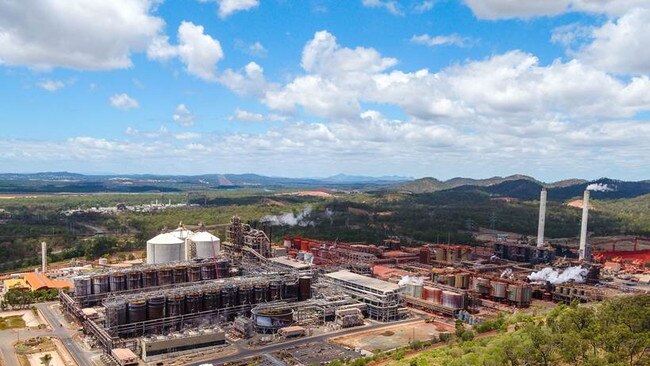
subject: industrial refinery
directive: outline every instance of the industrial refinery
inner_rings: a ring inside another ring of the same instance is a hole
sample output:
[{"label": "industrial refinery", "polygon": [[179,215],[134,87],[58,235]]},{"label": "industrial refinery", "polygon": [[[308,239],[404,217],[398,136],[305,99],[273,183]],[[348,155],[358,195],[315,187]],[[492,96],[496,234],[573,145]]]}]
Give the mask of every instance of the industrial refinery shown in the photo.
[{"label": "industrial refinery", "polygon": [[229,348],[246,342],[248,355],[260,354],[270,345],[315,337],[331,338],[357,329],[361,333],[406,322],[422,322],[425,318],[432,332],[441,332],[458,319],[470,325],[494,318],[500,312],[524,311],[532,305],[549,306],[555,303],[588,302],[630,292],[647,291],[647,287],[631,288],[601,281],[602,264],[592,260],[587,224],[589,209],[589,191],[584,193],[579,245],[574,258],[557,257],[557,249],[545,241],[546,189],[540,193],[538,236],[535,245],[497,238],[487,247],[440,244],[406,247],[395,237],[388,238],[380,245],[317,240],[300,237],[285,237],[281,243],[272,243],[265,231],[255,229],[234,216],[225,231],[227,238],[224,242],[201,226],[195,233],[181,224],[177,229],[163,232],[146,242],[146,263],[131,267],[96,271],[73,278],[74,291],[59,293],[62,312],[80,324],[90,343],[121,364],[120,355],[134,356],[145,362],[168,362],[175,359],[224,361]]}]

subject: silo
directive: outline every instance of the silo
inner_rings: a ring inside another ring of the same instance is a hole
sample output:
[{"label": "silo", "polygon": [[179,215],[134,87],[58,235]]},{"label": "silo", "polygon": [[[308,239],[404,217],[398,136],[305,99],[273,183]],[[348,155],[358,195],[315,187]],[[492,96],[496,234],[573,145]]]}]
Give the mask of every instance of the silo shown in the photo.
[{"label": "silo", "polygon": [[203,298],[203,310],[208,311],[206,310],[211,310],[218,309],[220,305],[220,289],[209,289],[204,291]]},{"label": "silo", "polygon": [[109,275],[110,290],[112,292],[117,292],[126,290],[126,276],[124,273],[120,272],[114,272]]},{"label": "silo", "polygon": [[158,286],[158,271],[155,269],[149,269],[142,272],[142,278],[143,288],[153,287]]},{"label": "silo", "polygon": [[196,282],[201,281],[201,266],[198,264],[193,264],[188,267],[187,278],[188,276],[188,282]]},{"label": "silo", "polygon": [[154,297],[150,297],[147,302],[147,320],[159,319],[164,317],[164,313],[165,305],[166,300],[164,296],[156,296]]},{"label": "silo", "polygon": [[298,298],[300,302],[301,301],[307,300],[311,298],[311,277],[307,276],[301,276],[299,279],[299,294]]},{"label": "silo", "polygon": [[497,282],[493,282],[492,285],[492,296],[496,299],[502,299],[506,297],[506,285],[505,283]]},{"label": "silo", "polygon": [[229,276],[230,266],[230,262],[226,259],[221,259],[219,260],[218,260],[216,265],[217,269],[217,274],[218,278],[224,278]]},{"label": "silo", "polygon": [[173,284],[173,273],[172,268],[168,267],[163,267],[158,270],[158,285],[161,286],[169,285]]},{"label": "silo", "polygon": [[110,288],[109,277],[105,275],[97,275],[93,277],[92,278],[92,284],[93,294],[101,294],[110,292]]},{"label": "silo", "polygon": [[128,290],[138,289],[142,287],[142,273],[139,271],[135,270],[127,273],[126,286]]},{"label": "silo", "polygon": [[165,313],[167,317],[171,317],[185,314],[184,313],[185,307],[185,296],[182,294],[172,294],[166,297],[166,303],[166,313]]},{"label": "silo", "polygon": [[209,262],[209,261],[201,264],[201,279],[204,280],[210,280],[215,279],[215,263],[213,262]]},{"label": "silo", "polygon": [[177,265],[179,266],[175,266],[172,268],[173,276],[173,283],[176,284],[183,283],[187,282],[187,266],[185,265]]},{"label": "silo", "polygon": [[203,304],[203,298],[201,292],[190,292],[186,294],[185,301],[185,314],[189,314],[203,311],[202,302]]},{"label": "silo", "polygon": [[206,231],[194,233],[189,240],[193,243],[196,249],[196,259],[211,258],[215,258],[220,252],[220,239],[217,237]]},{"label": "silo", "polygon": [[135,300],[129,301],[127,306],[128,308],[128,322],[130,323],[141,322],[146,320],[146,311],[147,305],[145,299],[137,299]]},{"label": "silo", "polygon": [[185,242],[177,237],[170,233],[163,233],[147,241],[147,264],[159,264],[180,261],[184,258],[184,248]]},{"label": "silo", "polygon": [[240,285],[238,289],[238,305],[246,305],[251,303],[251,292],[252,292],[250,287],[246,285]]},{"label": "silo", "polygon": [[231,307],[235,305],[235,298],[234,294],[237,288],[235,287],[230,286],[226,286],[221,289],[221,303],[223,308],[227,308]]},{"label": "silo", "polygon": [[92,294],[92,282],[90,276],[78,276],[73,279],[75,297],[85,297]]},{"label": "silo", "polygon": [[269,288],[270,295],[269,300],[272,301],[276,301],[282,299],[283,291],[283,283],[280,281],[271,281]]},{"label": "silo", "polygon": [[256,284],[254,288],[254,303],[260,303],[265,302],[267,301],[268,287],[268,283],[263,283],[261,284]]}]

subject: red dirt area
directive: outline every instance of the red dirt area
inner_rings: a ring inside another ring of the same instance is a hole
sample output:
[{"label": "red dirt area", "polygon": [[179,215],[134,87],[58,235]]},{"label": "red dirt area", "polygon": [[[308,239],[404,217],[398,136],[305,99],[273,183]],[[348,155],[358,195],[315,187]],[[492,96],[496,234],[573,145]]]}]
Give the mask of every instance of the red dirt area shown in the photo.
[{"label": "red dirt area", "polygon": [[650,250],[641,250],[639,251],[599,251],[594,253],[594,258],[605,260],[609,260],[615,258],[619,258],[622,260],[630,260],[635,261],[640,260],[646,263],[650,263]]}]

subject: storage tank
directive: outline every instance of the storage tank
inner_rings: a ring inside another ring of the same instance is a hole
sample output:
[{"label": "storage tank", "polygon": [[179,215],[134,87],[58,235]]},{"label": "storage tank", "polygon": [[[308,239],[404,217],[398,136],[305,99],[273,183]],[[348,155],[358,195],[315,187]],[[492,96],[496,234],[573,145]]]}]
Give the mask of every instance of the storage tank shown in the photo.
[{"label": "storage tank", "polygon": [[267,332],[268,331],[275,332],[281,328],[289,326],[293,323],[293,311],[291,308],[281,309],[261,309],[255,308],[251,310],[254,327],[259,331]]},{"label": "storage tank", "polygon": [[461,303],[462,295],[460,294],[448,291],[442,291],[442,295],[441,297],[443,306],[455,309],[460,309],[461,307]]},{"label": "storage tank", "polygon": [[220,252],[220,239],[217,237],[206,231],[194,233],[189,240],[195,245],[196,251],[196,258],[200,259],[207,258],[215,258]]},{"label": "storage tank", "polygon": [[301,276],[299,279],[299,295],[298,300],[301,301],[307,300],[311,298],[311,277],[309,276]]},{"label": "storage tank", "polygon": [[460,273],[455,275],[455,282],[454,287],[455,287],[463,289],[467,289],[469,286],[469,274],[465,273]]},{"label": "storage tank", "polygon": [[146,314],[147,304],[144,299],[138,299],[129,301],[127,306],[128,308],[128,322],[131,323],[146,321]]},{"label": "storage tank", "polygon": [[158,285],[161,286],[169,285],[173,284],[173,272],[171,268],[167,267],[165,268],[160,268],[158,271]]},{"label": "storage tank", "polygon": [[174,284],[178,284],[187,282],[187,266],[183,265],[181,265],[173,267],[172,271],[173,275],[173,282]]},{"label": "storage tank", "polygon": [[210,280],[215,279],[215,263],[213,262],[205,262],[201,264],[201,279],[204,280]]},{"label": "storage tank", "polygon": [[126,282],[126,286],[128,291],[129,290],[138,289],[142,287],[142,273],[139,271],[132,271],[127,273]]},{"label": "storage tank", "polygon": [[230,262],[226,259],[221,259],[219,260],[218,260],[216,265],[218,278],[224,278],[229,276],[230,268]]},{"label": "storage tank", "polygon": [[90,276],[78,276],[73,278],[74,290],[75,297],[85,297],[92,294],[92,282]]},{"label": "storage tank", "polygon": [[126,275],[120,272],[110,273],[109,279],[110,287],[110,291],[113,292],[123,291],[127,289],[126,286]]},{"label": "storage tank", "polygon": [[142,280],[143,288],[153,287],[158,286],[158,274],[157,270],[153,269],[149,269],[142,272]]},{"label": "storage tank", "polygon": [[237,289],[236,287],[228,286],[225,287],[221,289],[221,303],[223,308],[228,308],[234,306],[236,301],[235,296],[235,292]]},{"label": "storage tank", "polygon": [[252,290],[249,286],[240,286],[238,289],[238,304],[240,305],[244,305],[251,304]]},{"label": "storage tank", "polygon": [[435,249],[435,252],[436,260],[442,262],[446,261],[446,251],[443,247],[439,247]]},{"label": "storage tank", "polygon": [[116,304],[114,310],[116,314],[116,316],[117,324],[120,325],[127,324],[128,315],[127,314],[127,305],[125,302],[121,302]]},{"label": "storage tank", "polygon": [[220,306],[220,289],[209,289],[204,292],[203,297],[203,311],[218,309]]},{"label": "storage tank", "polygon": [[254,303],[260,303],[265,302],[267,301],[267,297],[269,290],[269,285],[267,284],[256,284],[254,288]]},{"label": "storage tank", "polygon": [[203,310],[203,297],[201,292],[191,292],[186,294],[185,301],[185,313],[188,314],[200,312]]},{"label": "storage tank", "polygon": [[298,298],[298,287],[299,287],[297,282],[293,282],[289,283],[284,283],[284,288],[283,299],[293,299]]},{"label": "storage tank", "polygon": [[184,313],[185,307],[185,296],[182,294],[172,294],[166,297],[166,303],[166,313],[165,313],[167,317],[171,317],[185,314]]},{"label": "storage tank", "polygon": [[97,275],[93,277],[92,278],[92,284],[93,294],[101,294],[110,292],[110,286],[109,277],[105,275]]},{"label": "storage tank", "polygon": [[279,281],[272,281],[269,286],[269,300],[272,301],[276,301],[282,299],[283,291],[283,283]]},{"label": "storage tank", "polygon": [[497,282],[493,282],[492,285],[492,296],[496,299],[502,299],[506,297],[506,285],[505,283]]},{"label": "storage tank", "polygon": [[479,278],[475,278],[474,281],[474,290],[480,294],[483,295],[489,295],[491,290],[490,281],[489,279]]},{"label": "storage tank", "polygon": [[147,319],[150,320],[163,318],[165,315],[164,311],[165,309],[165,304],[166,300],[164,296],[156,296],[148,299],[147,304]]},{"label": "storage tank", "polygon": [[147,241],[147,264],[159,264],[180,261],[184,258],[184,248],[185,242],[172,234],[173,233],[162,233]]},{"label": "storage tank", "polygon": [[193,264],[188,267],[187,277],[188,275],[188,282],[196,282],[201,281],[201,266],[198,264]]}]

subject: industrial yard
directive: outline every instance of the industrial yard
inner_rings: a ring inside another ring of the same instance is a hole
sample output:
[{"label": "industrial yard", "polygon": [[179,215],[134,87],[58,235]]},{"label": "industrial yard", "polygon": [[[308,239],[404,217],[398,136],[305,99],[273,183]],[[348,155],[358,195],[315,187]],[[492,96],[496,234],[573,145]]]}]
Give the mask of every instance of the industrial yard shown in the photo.
[{"label": "industrial yard", "polygon": [[[498,234],[482,246],[430,243],[415,247],[402,245],[398,237],[389,237],[379,244],[321,240],[288,235],[279,242],[272,242],[267,231],[252,227],[235,215],[225,227],[223,240],[200,224],[189,228],[181,223],[175,230],[164,230],[147,241],[144,259],[111,266],[104,264],[67,269],[49,270],[44,260],[39,272],[9,279],[10,286],[60,289],[56,308],[39,307],[50,327],[71,337],[66,346],[78,349],[68,356],[79,365],[88,365],[92,362],[108,365],[256,364],[283,365],[323,363],[336,359],[352,359],[421,342],[434,343],[440,341],[440,334],[453,332],[458,321],[470,328],[506,314],[546,311],[561,303],[586,303],[630,294],[647,292],[650,287],[642,281],[633,285],[612,271],[630,272],[629,264],[613,262],[605,241],[594,250],[587,235],[588,205],[584,206],[577,250],[567,257],[567,247],[545,238],[546,190],[540,193],[538,233],[533,245]],[[622,239],[613,244],[623,250],[625,243]],[[590,193],[586,191],[582,200],[588,202]]]}]

